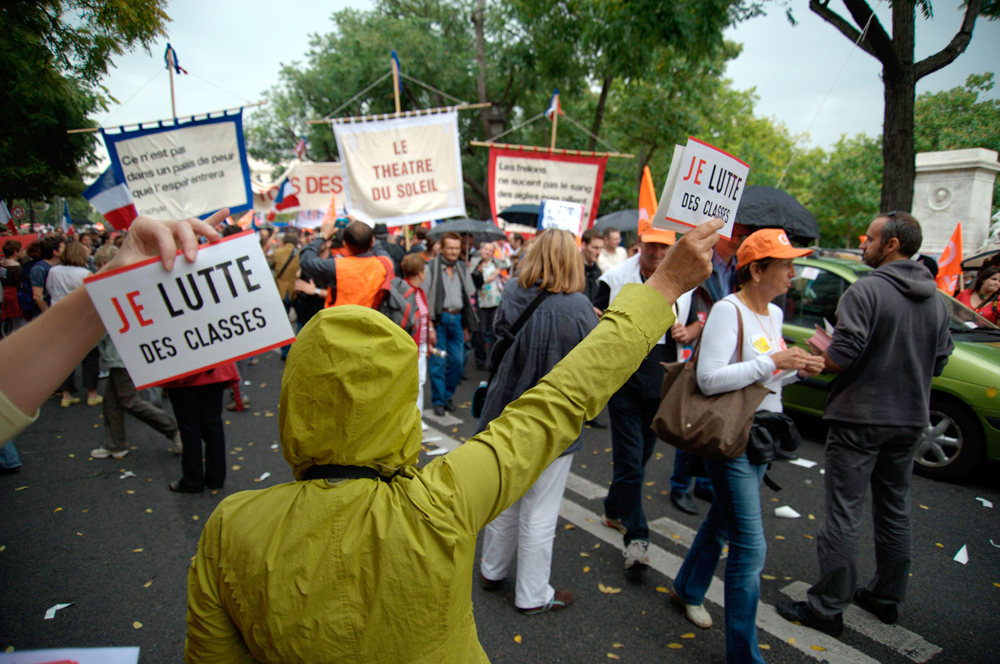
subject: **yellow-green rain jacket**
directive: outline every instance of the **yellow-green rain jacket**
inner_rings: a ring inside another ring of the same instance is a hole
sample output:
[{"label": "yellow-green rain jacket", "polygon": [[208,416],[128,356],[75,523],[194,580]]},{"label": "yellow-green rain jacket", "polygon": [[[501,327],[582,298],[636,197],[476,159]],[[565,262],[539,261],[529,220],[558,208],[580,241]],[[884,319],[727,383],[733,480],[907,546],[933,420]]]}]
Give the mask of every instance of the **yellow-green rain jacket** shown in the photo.
[{"label": "yellow-green rain jacket", "polygon": [[484,432],[420,469],[415,467],[422,437],[417,407],[417,347],[409,336],[379,313],[357,306],[328,308],[313,318],[300,334],[288,358],[283,380],[279,422],[284,456],[297,478],[312,464],[368,466],[385,475],[400,473],[389,483],[371,479],[300,481],[232,495],[220,504],[206,524],[188,578],[186,662],[214,662],[439,664],[489,662],[477,638],[471,598],[477,532],[528,491],[543,470],[578,436],[583,421],[595,417],[675,320],[666,301],[649,286],[631,285],[621,291],[595,330],[541,381],[512,404]]}]

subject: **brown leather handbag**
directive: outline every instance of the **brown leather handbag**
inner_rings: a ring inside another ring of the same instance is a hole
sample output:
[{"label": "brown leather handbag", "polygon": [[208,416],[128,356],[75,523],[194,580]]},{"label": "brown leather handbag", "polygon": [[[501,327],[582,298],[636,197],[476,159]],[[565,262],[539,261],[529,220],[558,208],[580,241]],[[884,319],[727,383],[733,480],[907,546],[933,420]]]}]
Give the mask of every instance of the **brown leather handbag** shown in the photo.
[{"label": "brown leather handbag", "polygon": [[[696,367],[700,349],[700,342],[689,362],[664,363],[665,371],[660,404],[651,427],[655,434],[662,440],[673,446],[698,456],[714,459],[736,458],[744,454],[755,412],[770,389],[758,382],[736,391],[709,396],[702,393],[697,383]],[[742,362],[743,333],[743,319],[737,305],[738,325],[737,362]]]}]

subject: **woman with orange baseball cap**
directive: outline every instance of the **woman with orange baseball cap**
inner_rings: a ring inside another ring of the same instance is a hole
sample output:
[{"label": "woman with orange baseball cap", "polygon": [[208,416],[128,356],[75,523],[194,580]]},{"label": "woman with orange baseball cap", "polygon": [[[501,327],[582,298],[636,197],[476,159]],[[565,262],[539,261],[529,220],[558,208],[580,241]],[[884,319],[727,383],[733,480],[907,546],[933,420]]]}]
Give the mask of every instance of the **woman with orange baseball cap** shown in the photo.
[{"label": "woman with orange baseball cap", "polygon": [[[708,395],[739,390],[758,381],[770,389],[757,410],[782,413],[781,385],[821,372],[824,362],[799,348],[787,349],[782,336],[783,311],[770,301],[787,291],[795,274],[793,259],[811,254],[812,250],[795,248],[781,229],[762,229],[748,236],[737,251],[736,291],[715,305],[704,327],[696,370],[699,388]],[[746,453],[735,459],[705,459],[705,466],[715,491],[715,500],[674,582],[671,597],[684,607],[688,620],[703,629],[712,626],[712,618],[702,604],[726,540],[730,543],[725,576],[725,605],[727,662],[763,662],[757,640],[755,621],[766,552],[759,489],[769,458]],[[737,346],[742,346],[741,361],[737,361]]]}]

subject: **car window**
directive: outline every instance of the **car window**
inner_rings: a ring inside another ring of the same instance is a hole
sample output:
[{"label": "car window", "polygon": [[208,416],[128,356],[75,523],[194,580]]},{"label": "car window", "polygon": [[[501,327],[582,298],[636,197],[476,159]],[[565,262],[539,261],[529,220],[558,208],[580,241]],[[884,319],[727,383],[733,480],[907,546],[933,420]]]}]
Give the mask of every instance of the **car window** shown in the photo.
[{"label": "car window", "polygon": [[814,266],[796,265],[796,277],[793,281],[785,299],[784,310],[784,323],[809,328],[814,326],[825,327],[824,320],[828,320],[831,324],[836,325],[836,310],[840,297],[849,285],[845,279],[827,270]]}]

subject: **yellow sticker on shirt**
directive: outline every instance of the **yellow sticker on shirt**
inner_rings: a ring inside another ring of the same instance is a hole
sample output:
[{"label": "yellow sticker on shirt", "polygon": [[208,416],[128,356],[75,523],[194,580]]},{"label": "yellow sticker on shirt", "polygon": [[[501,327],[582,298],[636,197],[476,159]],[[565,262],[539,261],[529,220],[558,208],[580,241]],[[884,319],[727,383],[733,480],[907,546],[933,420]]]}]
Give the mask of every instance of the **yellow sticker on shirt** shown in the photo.
[{"label": "yellow sticker on shirt", "polygon": [[761,354],[766,354],[771,352],[772,348],[767,338],[763,335],[757,335],[751,338],[751,346]]}]

